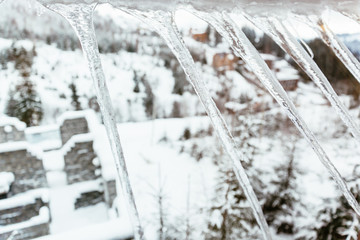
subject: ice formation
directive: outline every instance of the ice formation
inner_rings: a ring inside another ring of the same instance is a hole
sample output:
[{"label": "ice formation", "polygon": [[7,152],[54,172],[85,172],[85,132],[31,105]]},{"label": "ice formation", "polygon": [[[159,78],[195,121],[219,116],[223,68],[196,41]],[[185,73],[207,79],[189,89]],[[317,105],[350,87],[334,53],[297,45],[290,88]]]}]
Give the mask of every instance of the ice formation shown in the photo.
[{"label": "ice formation", "polygon": [[290,55],[293,59],[304,71],[314,82],[321,90],[335,109],[340,116],[343,121],[350,130],[360,144],[360,130],[359,128],[345,106],[341,102],[339,98],[329,82],[318,66],[316,64],[314,60],[309,56],[305,50],[280,20],[273,16],[270,17],[268,16],[264,18],[251,18],[250,16],[246,15],[249,20],[253,22],[272,37],[282,49]]},{"label": "ice formation", "polygon": [[[145,0],[133,1],[113,0],[37,0],[42,4],[65,17],[73,27],[81,42],[85,57],[88,63],[103,116],[118,171],[118,176],[126,197],[132,219],[136,239],[143,239],[143,233],[128,175],[113,111],[100,60],[92,20],[93,11],[98,3],[109,3],[123,11],[135,16],[148,23],[157,32],[162,36],[179,61],[203,104],[221,140],[224,147],[231,158],[237,177],[251,205],[256,219],[262,230],[264,239],[272,239],[259,203],[244,170],[240,164],[245,158],[237,149],[230,133],[219,111],[216,107],[196,66],[179,33],[173,20],[172,13],[179,7],[184,8],[211,24],[229,43],[236,54],[240,57],[251,67],[253,72],[286,112],[291,120],[308,141],[320,160],[325,166],[356,213],[360,216],[360,207],[341,176],[313,134],[299,115],[295,106],[257,51],[227,12],[231,12],[243,14],[246,8],[246,17],[267,33],[296,61],[318,86],[329,100],[356,139],[360,142],[360,132],[357,125],[339,99],[324,75],[295,37],[291,35],[284,23],[291,10],[298,15],[310,16],[311,23],[325,42],[335,53],[357,79],[360,80],[360,65],[345,46],[324,22],[320,16],[323,10],[323,5],[342,13],[358,21],[360,16],[352,10],[358,8],[360,3],[356,1],[339,2],[335,1],[316,1],[304,0],[300,2],[279,0],[275,1],[255,1],[245,0],[235,1],[227,0],[219,2],[214,0],[198,1],[175,0],[171,1],[159,0],[151,1]],[[272,11],[272,16],[266,14]]]},{"label": "ice formation", "polygon": [[67,19],[74,29],[81,43],[85,57],[89,67],[93,80],[97,96],[97,100],[100,106],[102,114],[104,118],[104,124],[106,128],[114,157],[119,179],[123,190],[125,194],[134,230],[135,239],[143,239],[143,230],[141,226],[140,220],[136,205],[127,170],[124,156],[116,124],[115,117],[108,89],[106,85],[106,79],[102,67],[97,42],[93,25],[93,12],[97,4],[93,3],[91,4],[46,4],[45,6]]}]

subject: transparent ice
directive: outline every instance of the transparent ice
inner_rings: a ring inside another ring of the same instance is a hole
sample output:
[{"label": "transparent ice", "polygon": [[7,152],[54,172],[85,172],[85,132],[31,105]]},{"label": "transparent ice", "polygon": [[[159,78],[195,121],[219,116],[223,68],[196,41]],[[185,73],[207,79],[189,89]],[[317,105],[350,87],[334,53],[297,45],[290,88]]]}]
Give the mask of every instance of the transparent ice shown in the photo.
[{"label": "transparent ice", "polygon": [[249,20],[256,24],[260,28],[270,35],[283,50],[291,56],[293,60],[297,63],[322,91],[348,128],[349,128],[356,140],[360,143],[360,131],[359,127],[347,109],[342,103],[326,77],[314,61],[291,33],[282,21],[273,16],[262,17],[258,18],[253,18],[248,15],[246,15]]},{"label": "transparent ice", "polygon": [[[252,16],[257,12],[271,12],[279,9],[279,3],[284,10],[296,1],[279,0],[275,4],[271,1],[259,1],[261,2],[244,0],[237,2],[229,0],[221,2],[211,0],[205,1],[192,2],[192,6],[183,4],[190,2],[177,0],[173,1],[157,0],[151,1],[141,0],[137,1],[109,0],[37,0],[45,6],[66,18],[75,30],[80,40],[93,79],[98,101],[104,118],[105,125],[115,160],[118,176],[127,201],[130,215],[134,228],[135,239],[144,239],[141,225],[127,171],[119,136],[116,125],[114,113],[99,55],[95,33],[93,27],[93,12],[98,2],[109,2],[114,6],[146,22],[153,29],[162,36],[179,61],[205,108],[223,145],[231,159],[237,177],[250,203],[257,221],[262,230],[264,239],[271,239],[270,232],[259,203],[255,195],[248,178],[241,164],[246,158],[239,152],[226,124],[211,97],[203,79],[181,37],[174,22],[172,13],[179,3],[186,9],[209,23],[228,41],[235,53],[245,61],[257,77],[286,112],[291,120],[308,141],[319,158],[329,172],[356,213],[360,216],[360,207],[341,176],[299,114],[281,85],[255,48],[246,37],[239,27],[224,10],[231,10],[238,6],[247,6],[251,11],[244,15],[257,26],[269,34],[303,69],[318,86],[329,100],[356,139],[360,142],[360,131],[354,120],[339,100],[335,92],[324,75],[311,58],[311,50],[306,46],[308,53],[288,30],[287,26],[276,16],[265,15],[260,18]],[[360,83],[360,64],[347,48],[334,34],[321,17],[321,11],[322,1],[313,1],[313,9],[309,8],[309,4],[301,4],[295,5],[303,11],[300,15],[308,16],[308,22],[319,34],[323,40],[334,52]],[[326,2],[329,7],[339,8],[338,11],[360,23],[360,15],[349,10],[353,4],[357,7],[356,2],[350,0],[340,4],[335,0]],[[310,10],[317,9],[317,12],[305,13]],[[192,7],[199,7],[202,11],[196,10]],[[147,11],[136,10],[137,7]]]},{"label": "transparent ice", "polygon": [[135,239],[143,239],[143,231],[137,209],[126,166],[126,164],[122,148],[114,114],[108,89],[106,85],[106,81],[101,62],[93,24],[93,12],[97,4],[93,3],[94,4],[47,4],[46,7],[63,16],[73,27],[81,43],[85,57],[89,67],[98,100],[104,120],[104,122],[111,146],[117,170],[117,174],[126,198],[134,230]]},{"label": "transparent ice", "polygon": [[240,162],[244,160],[244,156],[238,150],[235,142],[225,122],[215,104],[193,60],[180,34],[177,29],[171,13],[163,11],[152,11],[144,12],[132,9],[119,8],[122,10],[136,17],[145,22],[161,36],[166,42],[169,47],[177,58],[205,108],[206,111],[211,120],[216,131],[224,147],[232,162],[234,171],[238,180],[248,199],[253,210],[255,218],[263,232],[264,239],[271,239],[271,235],[260,205],[244,169]]},{"label": "transparent ice", "polygon": [[288,96],[279,82],[263,60],[258,52],[238,26],[233,21],[227,13],[222,13],[216,12],[210,13],[206,13],[193,10],[192,12],[211,24],[229,43],[232,48],[252,69],[255,74],[270,93],[285,110],[291,120],[308,141],[319,158],[334,179],[349,203],[358,215],[360,216],[360,207],[353,195],[350,191],[346,183],[323,149],[314,135],[300,116],[297,111],[295,106]]}]

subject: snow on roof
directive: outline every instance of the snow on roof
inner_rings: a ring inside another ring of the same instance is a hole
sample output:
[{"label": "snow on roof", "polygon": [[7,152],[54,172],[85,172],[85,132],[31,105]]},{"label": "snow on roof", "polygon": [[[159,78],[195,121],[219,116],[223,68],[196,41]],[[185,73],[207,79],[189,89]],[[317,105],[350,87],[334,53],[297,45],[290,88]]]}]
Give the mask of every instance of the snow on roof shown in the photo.
[{"label": "snow on roof", "polygon": [[61,125],[65,122],[63,121],[70,119],[75,119],[84,118],[87,120],[89,129],[91,133],[99,124],[99,122],[94,111],[89,109],[90,110],[74,111],[68,111],[62,114],[58,119],[58,125],[62,126]]},{"label": "snow on roof", "polygon": [[18,131],[22,131],[25,130],[26,126],[26,124],[18,119],[19,118],[4,116],[0,116],[0,126],[5,126],[10,125],[15,126]]},{"label": "snow on roof", "polygon": [[110,239],[133,239],[133,233],[131,225],[128,219],[117,218],[103,223],[95,224],[91,225],[81,228],[76,228],[76,230],[70,231],[64,233],[44,236],[36,239],[37,240],[62,240],[66,239],[87,240]]},{"label": "snow on roof", "polygon": [[10,48],[13,42],[13,41],[8,39],[0,38],[0,51],[2,51],[2,50]]},{"label": "snow on roof", "polygon": [[265,60],[270,60],[275,61],[277,59],[276,56],[272,55],[273,54],[260,53],[261,57]]},{"label": "snow on roof", "polygon": [[59,129],[59,125],[55,124],[50,125],[38,126],[33,127],[29,127],[25,129],[25,133],[28,134],[36,134],[46,132],[54,131],[58,131]]},{"label": "snow on roof", "polygon": [[35,203],[35,200],[40,198],[45,203],[49,202],[49,190],[44,188],[40,188],[40,189],[29,190],[29,191],[15,195],[13,197],[0,200],[0,210],[4,210],[26,205],[29,204]]},{"label": "snow on roof", "polygon": [[94,191],[103,191],[103,184],[102,179],[96,179],[98,180],[89,181],[78,183],[77,183],[75,188],[73,188],[76,192],[77,195],[80,196],[82,192],[83,193]]},{"label": "snow on roof", "polygon": [[204,33],[209,25],[206,22],[190,13],[185,10],[179,9],[181,10],[176,11],[175,14],[175,20],[180,31],[182,31],[186,33],[191,29],[193,34],[200,33]]},{"label": "snow on roof", "polygon": [[62,154],[65,155],[74,147],[76,143],[87,142],[93,141],[94,138],[92,133],[87,133],[83,134],[80,134],[72,136],[61,149]]},{"label": "snow on roof", "polygon": [[50,212],[48,208],[49,207],[42,206],[39,211],[39,215],[32,218],[26,221],[14,224],[4,226],[0,227],[0,234],[16,231],[26,228],[50,222]]},{"label": "snow on roof", "polygon": [[299,75],[297,74],[290,74],[286,72],[279,72],[275,74],[277,75],[276,76],[279,81],[284,81],[297,80],[299,79]]},{"label": "snow on roof", "polygon": [[32,41],[28,40],[18,40],[20,41],[16,41],[14,44],[14,47],[17,48],[21,48],[21,47],[28,51],[32,51],[32,50],[34,47],[34,43]]},{"label": "snow on roof", "polygon": [[291,67],[284,67],[280,69],[280,71],[275,73],[278,80],[282,81],[291,80],[295,80],[299,79],[299,75],[297,70]]},{"label": "snow on roof", "polygon": [[14,174],[10,172],[0,172],[0,194],[3,194],[8,193],[11,185],[14,181],[15,179]]},{"label": "snow on roof", "polygon": [[275,68],[279,68],[280,69],[286,67],[290,67],[290,65],[286,60],[282,59],[277,61],[276,60],[273,64],[274,69]]},{"label": "snow on roof", "polygon": [[11,152],[22,150],[26,150],[32,155],[36,157],[40,160],[43,158],[43,153],[42,149],[39,148],[29,144],[28,142],[24,141],[19,141],[17,142],[9,142],[0,144],[0,153]]}]

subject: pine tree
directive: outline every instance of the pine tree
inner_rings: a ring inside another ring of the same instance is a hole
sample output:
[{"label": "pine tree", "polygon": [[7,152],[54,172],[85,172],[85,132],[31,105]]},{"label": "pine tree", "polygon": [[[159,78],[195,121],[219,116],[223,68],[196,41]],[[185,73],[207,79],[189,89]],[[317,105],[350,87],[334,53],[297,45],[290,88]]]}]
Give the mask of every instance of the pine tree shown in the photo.
[{"label": "pine tree", "polygon": [[141,82],[144,84],[145,88],[145,96],[143,99],[143,105],[144,103],[146,113],[148,117],[155,117],[153,116],[154,112],[154,102],[155,104],[154,98],[155,100],[155,95],[153,94],[152,89],[149,83],[146,78],[146,74],[141,77]]},{"label": "pine tree", "polygon": [[71,97],[72,101],[71,103],[75,110],[77,111],[82,110],[81,103],[79,102],[79,98],[80,98],[77,92],[77,88],[74,82],[72,82],[69,86],[69,87],[71,91]]},{"label": "pine tree", "polygon": [[[221,151],[214,159],[218,166],[219,175],[217,182],[214,204],[210,209],[210,220],[208,224],[208,228],[205,234],[205,239],[220,239],[224,240],[237,239],[260,239],[259,230],[251,208],[247,200],[244,192],[240,186],[229,161],[224,161]],[[264,186],[261,179],[258,177],[261,175],[259,170],[255,169],[253,165],[253,157],[256,151],[256,147],[249,143],[250,135],[250,131],[242,131],[243,126],[244,127],[249,129],[255,123],[244,117],[240,117],[239,122],[239,128],[234,130],[236,139],[240,144],[240,149],[246,150],[247,161],[242,163],[252,184],[253,187],[258,198],[262,198],[261,191]]]},{"label": "pine tree", "polygon": [[17,47],[16,44],[13,44],[9,51],[8,55],[9,61],[13,61],[15,63],[15,67],[19,72],[22,79],[14,88],[10,89],[9,94],[9,99],[6,108],[6,112],[9,116],[16,117],[27,124],[27,126],[35,126],[39,124],[41,120],[43,115],[43,111],[40,98],[39,98],[35,89],[35,86],[30,79],[32,68],[33,59],[36,55],[35,45],[29,52],[23,47]]},{"label": "pine tree", "polygon": [[266,194],[263,210],[268,224],[276,229],[277,233],[289,234],[293,234],[297,231],[295,223],[296,216],[298,216],[298,212],[300,199],[300,194],[296,190],[297,187],[296,180],[300,173],[300,172],[295,161],[296,139],[288,144],[284,143],[286,155],[288,159],[275,168],[276,178],[271,181],[273,192]]},{"label": "pine tree", "polygon": [[[329,206],[319,212],[317,218],[317,224],[313,229],[316,233],[316,239],[321,240],[339,240],[337,239],[355,240],[360,239],[360,218],[356,214],[343,195],[342,194],[339,198],[332,202],[330,202],[336,206]],[[350,189],[355,197],[357,202],[360,202],[360,183],[359,176],[355,176],[356,171],[354,171],[354,179],[348,182],[351,187]]]},{"label": "pine tree", "polygon": [[19,84],[15,86],[15,91],[10,91],[11,95],[7,105],[7,113],[9,116],[16,117],[27,124],[27,126],[34,126],[39,125],[43,115],[43,110],[41,105],[41,101],[37,95],[34,84],[27,78],[25,78]]}]

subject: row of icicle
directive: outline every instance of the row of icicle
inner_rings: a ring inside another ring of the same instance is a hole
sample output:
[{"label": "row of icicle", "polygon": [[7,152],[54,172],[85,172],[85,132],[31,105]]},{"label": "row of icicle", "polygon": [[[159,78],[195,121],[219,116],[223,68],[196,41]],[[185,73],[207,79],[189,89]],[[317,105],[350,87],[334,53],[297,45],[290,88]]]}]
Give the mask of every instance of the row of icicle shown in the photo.
[{"label": "row of icicle", "polygon": [[[246,160],[245,156],[238,150],[230,131],[211,97],[199,70],[196,66],[175,24],[173,12],[163,11],[142,11],[130,9],[115,5],[115,7],[141,20],[146,23],[163,38],[180,63],[199,97],[224,147],[232,162],[235,174],[251,206],[254,215],[262,231],[263,238],[267,240],[272,239],[269,228],[259,203],[241,162]],[[66,18],[74,29],[80,40],[86,60],[89,66],[108,136],[115,161],[118,176],[126,200],[134,230],[134,235],[137,240],[144,239],[144,235],[127,171],[125,160],[120,141],[110,97],[100,59],[93,23],[93,13],[97,4],[66,4],[55,3],[43,5]],[[205,12],[196,10],[190,6],[183,6],[183,8],[210,24],[226,39],[236,55],[242,58],[269,92],[286,112],[291,120],[307,140],[319,158],[331,175],[355,212],[360,216],[360,207],[342,177],[325,152],[312,132],[298,113],[297,109],[281,85],[260,55],[228,13],[224,12]],[[340,100],[327,79],[311,57],[291,33],[286,25],[275,16],[251,16],[243,12],[244,17],[270,36],[304,71],[322,91],[353,135],[360,144],[360,131],[359,127]],[[336,36],[321,17],[315,15],[309,16],[296,15],[300,19],[304,19],[319,35],[323,40],[334,52],[360,83],[360,64],[347,48]],[[360,19],[359,15],[342,13],[357,21]]]}]

